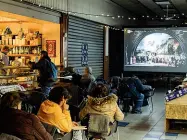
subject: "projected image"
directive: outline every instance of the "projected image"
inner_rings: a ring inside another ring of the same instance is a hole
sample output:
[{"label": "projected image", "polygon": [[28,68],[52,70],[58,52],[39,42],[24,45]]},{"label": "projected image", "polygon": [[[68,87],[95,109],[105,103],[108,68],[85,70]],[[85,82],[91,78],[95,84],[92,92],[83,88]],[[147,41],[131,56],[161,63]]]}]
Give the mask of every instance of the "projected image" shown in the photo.
[{"label": "projected image", "polygon": [[134,51],[134,56],[131,57],[130,65],[139,66],[154,66],[179,67],[184,64],[186,58],[185,54],[182,49],[178,41],[169,35],[164,33],[155,33],[148,35],[142,39],[142,40],[139,44],[135,52]]},{"label": "projected image", "polygon": [[149,71],[170,72],[187,72],[187,29],[185,28],[183,29],[161,29],[157,30],[153,29],[139,30],[134,29],[128,30],[125,31],[125,58],[124,70],[129,71]]}]

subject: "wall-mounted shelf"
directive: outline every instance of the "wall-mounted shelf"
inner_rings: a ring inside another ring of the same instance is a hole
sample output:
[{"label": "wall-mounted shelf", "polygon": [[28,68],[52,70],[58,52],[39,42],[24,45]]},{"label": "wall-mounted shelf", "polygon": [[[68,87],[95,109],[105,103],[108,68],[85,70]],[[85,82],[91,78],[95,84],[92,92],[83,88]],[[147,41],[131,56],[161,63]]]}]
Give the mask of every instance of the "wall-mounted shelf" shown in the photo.
[{"label": "wall-mounted shelf", "polygon": [[22,57],[20,56],[25,57],[35,57],[40,55],[34,54],[8,54],[8,56],[15,57]]},{"label": "wall-mounted shelf", "polygon": [[7,46],[11,48],[12,47],[32,47],[43,46],[41,45],[0,45],[0,47],[2,47]]}]

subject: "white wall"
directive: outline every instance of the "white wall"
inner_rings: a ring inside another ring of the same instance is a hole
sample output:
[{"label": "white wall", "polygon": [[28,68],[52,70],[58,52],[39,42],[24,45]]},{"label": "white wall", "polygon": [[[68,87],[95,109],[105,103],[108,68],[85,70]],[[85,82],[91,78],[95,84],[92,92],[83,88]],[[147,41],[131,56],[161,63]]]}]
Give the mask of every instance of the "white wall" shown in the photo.
[{"label": "white wall", "polygon": [[[109,15],[107,14],[117,17],[118,15],[123,16],[124,16],[124,19],[120,19],[116,18],[117,19],[113,19],[110,17],[98,17],[88,16],[81,14],[76,14],[76,16],[82,17],[88,19],[98,22],[110,25],[123,25],[128,24],[128,16],[126,16],[132,14],[130,13],[121,7],[117,5],[109,0],[24,0],[21,2],[26,1],[32,3],[33,3],[38,6],[38,5],[45,6],[51,8],[51,6],[54,10],[57,9],[63,12],[67,11],[71,11],[75,12],[82,13],[97,15],[102,15],[100,14]],[[19,2],[20,2],[20,0],[16,0]]]}]

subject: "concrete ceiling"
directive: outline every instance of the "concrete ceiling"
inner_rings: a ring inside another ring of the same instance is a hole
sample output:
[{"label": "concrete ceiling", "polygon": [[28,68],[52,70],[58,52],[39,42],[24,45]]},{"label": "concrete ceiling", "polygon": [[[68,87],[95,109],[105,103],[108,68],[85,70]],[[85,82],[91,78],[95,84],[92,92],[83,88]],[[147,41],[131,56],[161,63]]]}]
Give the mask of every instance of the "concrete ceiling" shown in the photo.
[{"label": "concrete ceiling", "polygon": [[133,15],[129,15],[129,20],[132,20],[132,16],[136,17],[136,19],[138,19],[142,25],[143,26],[149,25],[160,26],[185,26],[187,23],[187,0],[110,0],[113,2],[117,4],[122,7],[130,13]]},{"label": "concrete ceiling", "polygon": [[137,16],[147,16],[145,15],[152,16],[158,16],[162,17],[167,16],[167,8],[168,10],[168,16],[171,16],[175,14],[177,16],[181,16],[183,13],[187,15],[187,0],[110,0],[117,4],[121,6],[125,9],[134,14]]}]

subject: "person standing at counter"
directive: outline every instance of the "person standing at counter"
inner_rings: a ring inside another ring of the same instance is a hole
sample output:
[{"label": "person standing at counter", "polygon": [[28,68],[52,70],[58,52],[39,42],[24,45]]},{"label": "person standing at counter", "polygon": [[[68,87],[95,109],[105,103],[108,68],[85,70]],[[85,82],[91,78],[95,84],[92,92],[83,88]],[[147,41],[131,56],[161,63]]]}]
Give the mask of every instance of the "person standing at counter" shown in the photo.
[{"label": "person standing at counter", "polygon": [[8,55],[7,55],[9,51],[9,47],[5,46],[4,46],[1,51],[0,54],[0,61],[6,66],[10,65],[9,64],[9,59]]},{"label": "person standing at counter", "polygon": [[29,67],[30,65],[31,69],[35,69],[39,70],[39,74],[38,81],[40,87],[46,98],[49,96],[49,91],[50,93],[51,88],[56,81],[57,73],[57,69],[55,65],[51,61],[50,57],[49,57],[47,52],[45,51],[41,51],[41,55],[40,59],[37,63],[31,62],[29,62]]}]

